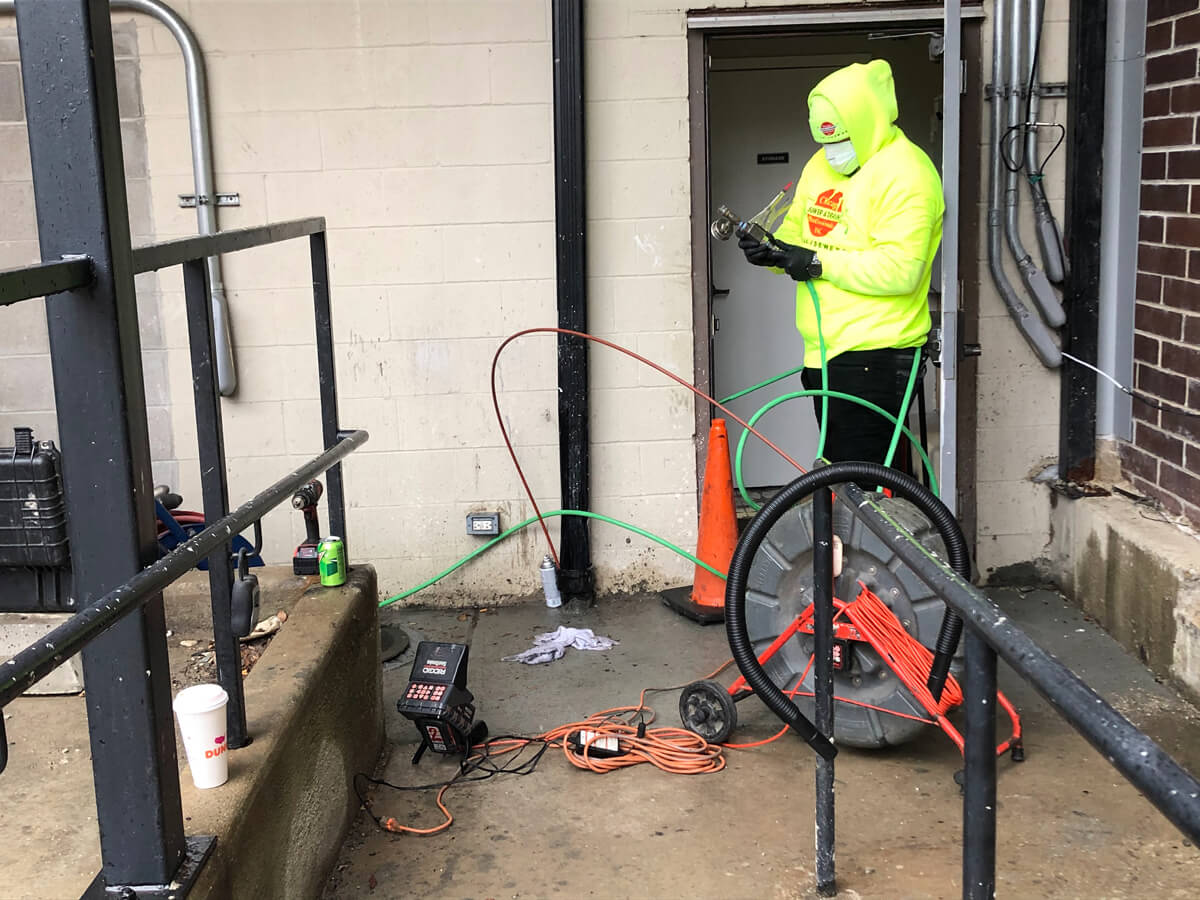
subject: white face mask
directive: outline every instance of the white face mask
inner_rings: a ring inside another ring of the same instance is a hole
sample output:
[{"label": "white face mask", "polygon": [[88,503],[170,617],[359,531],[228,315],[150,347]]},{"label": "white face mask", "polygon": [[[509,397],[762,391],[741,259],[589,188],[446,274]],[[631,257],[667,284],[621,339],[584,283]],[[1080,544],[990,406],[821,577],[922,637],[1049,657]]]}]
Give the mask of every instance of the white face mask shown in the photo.
[{"label": "white face mask", "polygon": [[833,170],[844,175],[849,175],[859,168],[856,152],[850,139],[823,145],[824,152],[828,163]]}]

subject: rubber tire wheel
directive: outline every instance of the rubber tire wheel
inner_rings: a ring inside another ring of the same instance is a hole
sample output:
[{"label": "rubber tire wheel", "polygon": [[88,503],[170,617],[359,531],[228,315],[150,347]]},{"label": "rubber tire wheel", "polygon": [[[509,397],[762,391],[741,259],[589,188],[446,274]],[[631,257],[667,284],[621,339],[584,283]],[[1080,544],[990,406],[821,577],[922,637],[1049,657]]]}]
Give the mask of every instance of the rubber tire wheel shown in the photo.
[{"label": "rubber tire wheel", "polygon": [[684,727],[713,744],[719,744],[727,741],[736,727],[737,721],[736,705],[724,686],[712,680],[701,680],[688,685],[681,694],[679,702],[679,715]]}]

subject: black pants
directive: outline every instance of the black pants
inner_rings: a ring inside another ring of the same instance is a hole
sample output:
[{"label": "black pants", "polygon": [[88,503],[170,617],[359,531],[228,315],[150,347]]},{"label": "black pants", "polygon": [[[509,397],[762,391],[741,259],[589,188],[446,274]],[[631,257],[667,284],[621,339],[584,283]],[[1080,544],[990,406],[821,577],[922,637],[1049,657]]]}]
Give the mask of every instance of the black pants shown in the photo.
[{"label": "black pants", "polygon": [[[864,399],[904,419],[908,409],[901,410],[915,354],[922,352],[921,348],[909,349],[885,349],[845,352],[828,362],[829,388]],[[863,461],[883,463],[896,426],[875,412],[852,402],[830,398],[829,403],[829,418],[824,456],[832,462],[847,461]],[[892,466],[911,472],[908,438],[902,435]],[[805,368],[802,373],[802,381],[806,389],[821,389],[821,369]],[[822,398],[813,397],[818,425],[821,419]],[[924,366],[923,360],[914,392],[920,389]]]}]

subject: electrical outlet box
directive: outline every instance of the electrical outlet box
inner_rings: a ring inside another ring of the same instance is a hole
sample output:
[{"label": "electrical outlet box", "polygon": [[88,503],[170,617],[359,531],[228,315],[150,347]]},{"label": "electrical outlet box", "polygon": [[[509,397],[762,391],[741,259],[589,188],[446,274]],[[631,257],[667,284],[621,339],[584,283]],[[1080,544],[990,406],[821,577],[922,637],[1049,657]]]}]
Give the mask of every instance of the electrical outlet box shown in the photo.
[{"label": "electrical outlet box", "polygon": [[466,518],[466,530],[469,535],[494,537],[500,535],[500,514],[496,512],[469,513]]}]

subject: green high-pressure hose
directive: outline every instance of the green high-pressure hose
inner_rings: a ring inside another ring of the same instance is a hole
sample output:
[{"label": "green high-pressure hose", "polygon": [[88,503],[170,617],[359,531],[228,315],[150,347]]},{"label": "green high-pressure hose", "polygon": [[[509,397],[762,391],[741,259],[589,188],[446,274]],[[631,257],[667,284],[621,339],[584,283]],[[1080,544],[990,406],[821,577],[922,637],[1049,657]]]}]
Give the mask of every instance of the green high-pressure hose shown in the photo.
[{"label": "green high-pressure hose", "polygon": [[822,410],[819,431],[819,438],[815,456],[823,460],[827,435],[829,392],[827,357],[822,325],[819,300],[815,288],[810,280],[805,282],[812,301],[816,320],[820,358],[822,385]]},{"label": "green high-pressure hose", "polygon": [[[828,390],[828,370],[818,297],[811,282],[805,282],[815,309],[822,376],[822,389],[789,393],[774,400],[759,409],[749,421],[751,426],[768,411],[783,402],[800,397],[822,396],[822,412],[817,457],[823,457],[828,418],[828,401],[830,397],[855,402],[883,416],[896,425],[885,464],[890,465],[902,433],[913,442],[930,475],[933,492],[937,493],[936,477],[927,455],[917,439],[901,420],[874,404],[849,394]],[[675,544],[644,529],[603,514],[579,510],[554,510],[542,514],[542,518],[577,516],[599,520],[628,530],[663,546],[723,579],[727,575]],[[504,540],[539,520],[535,515],[510,528],[462,558],[446,569],[416,586],[380,601],[379,606],[384,607],[403,600],[438,582]],[[739,492],[753,509],[759,508],[747,494],[742,475],[742,453],[749,430],[744,430],[738,443],[735,470]],[[727,403],[802,371],[802,365],[723,399],[720,403]],[[902,409],[907,410],[916,381],[920,357],[919,350],[915,355]]]},{"label": "green high-pressure hose", "polygon": [[[908,437],[916,448],[930,476],[932,493],[938,496],[938,487],[932,464],[916,436],[902,424],[902,420],[876,405],[861,398],[843,392],[818,390],[814,389],[789,393],[779,396],[762,407],[747,421],[752,428],[765,413],[784,402],[799,398],[825,395],[830,397],[855,403],[869,409],[886,418],[897,426],[897,434],[901,433]],[[745,487],[742,472],[742,454],[749,431],[744,430],[739,440],[735,456],[734,472],[739,493],[750,507],[756,510],[760,508],[750,497]]]},{"label": "green high-pressure hose", "polygon": [[[803,397],[821,396],[822,409],[816,459],[823,459],[827,435],[829,397],[855,402],[883,416],[895,424],[892,439],[883,465],[891,466],[902,433],[909,436],[926,465],[934,495],[938,493],[937,482],[929,459],[918,441],[904,425],[901,418],[892,415],[878,406],[855,396],[829,390],[827,357],[818,296],[811,280],[806,285],[813,304],[816,321],[822,380],[822,389],[790,393],[777,398],[759,409],[749,421],[751,428],[764,413],[787,400]],[[742,471],[742,455],[748,431],[744,429],[738,443],[734,467],[738,489],[745,502],[755,511],[761,507],[751,499],[745,487]],[[914,358],[901,408],[902,414],[906,413],[911,402],[920,366],[921,353],[919,348],[914,351]],[[724,404],[804,370],[802,365],[720,400]]]},{"label": "green high-pressure hose", "polygon": [[[726,574],[694,556],[675,544],[646,530],[620,520],[597,513],[579,510],[553,510],[542,514],[543,519],[564,516],[576,516],[604,521],[643,536],[671,550],[722,579],[726,579]],[[537,522],[538,518],[533,516],[510,528],[464,557],[445,570],[414,587],[378,602],[380,607],[385,607],[393,603],[403,600],[432,585],[517,532]]]}]

